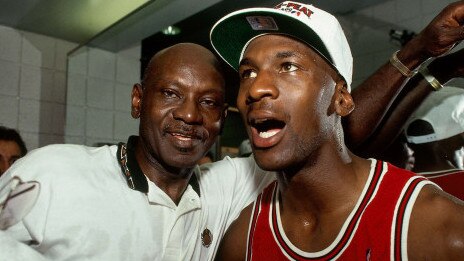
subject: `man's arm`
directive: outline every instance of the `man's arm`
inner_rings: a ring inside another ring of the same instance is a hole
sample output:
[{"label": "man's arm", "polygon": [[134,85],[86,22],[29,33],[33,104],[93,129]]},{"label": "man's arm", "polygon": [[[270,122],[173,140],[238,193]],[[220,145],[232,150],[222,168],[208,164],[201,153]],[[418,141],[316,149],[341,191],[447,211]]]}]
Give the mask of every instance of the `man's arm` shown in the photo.
[{"label": "man's arm", "polygon": [[[366,155],[365,151],[374,151],[380,147],[385,147],[400,131],[399,127],[390,128],[386,131],[378,132],[379,129],[383,129],[386,120],[390,120],[398,126],[402,126],[412,112],[391,114],[390,110],[398,110],[392,106],[393,102],[416,106],[425,99],[432,89],[426,84],[422,86],[403,88],[404,83],[407,78],[400,73],[391,63],[387,62],[363,83],[352,91],[352,95],[356,104],[356,108],[350,116],[344,118],[345,142],[356,154]],[[458,42],[464,39],[464,1],[458,1],[446,7],[428,24],[426,28],[404,46],[397,54],[398,59],[411,70],[417,67],[430,57],[435,57],[446,53]]]},{"label": "man's arm", "polygon": [[415,260],[464,260],[464,202],[442,191],[434,186],[426,186],[420,193],[412,211],[408,235],[408,258]]},{"label": "man's arm", "polygon": [[23,243],[19,242],[15,239],[14,239],[8,234],[0,230],[0,260],[6,260],[10,261],[19,260],[17,261],[24,260],[32,260],[36,261],[47,260],[40,253]]},{"label": "man's arm", "polygon": [[[391,106],[392,109],[387,112],[380,124],[382,127],[375,130],[368,144],[366,144],[358,154],[365,157],[379,157],[388,148],[389,142],[392,142],[402,130],[402,128],[409,117],[419,106],[422,101],[434,90],[428,81],[419,73],[408,81],[401,92]],[[429,64],[428,69],[433,76],[442,84],[444,84],[455,78],[460,78],[464,77],[464,48],[454,53],[444,56],[438,58]],[[373,137],[379,137],[373,141]],[[383,151],[381,148],[385,148]]]}]

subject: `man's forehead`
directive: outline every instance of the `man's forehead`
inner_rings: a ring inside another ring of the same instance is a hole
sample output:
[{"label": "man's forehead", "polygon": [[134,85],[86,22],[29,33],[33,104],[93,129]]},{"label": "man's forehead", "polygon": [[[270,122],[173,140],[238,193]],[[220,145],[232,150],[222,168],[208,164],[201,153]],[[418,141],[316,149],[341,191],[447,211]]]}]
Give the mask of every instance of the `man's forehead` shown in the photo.
[{"label": "man's forehead", "polygon": [[0,140],[0,153],[4,154],[6,153],[9,155],[20,155],[21,151],[19,146],[15,141],[9,140]]},{"label": "man's forehead", "polygon": [[[274,48],[275,50],[273,57],[281,59],[292,57],[296,57],[304,59],[316,59],[321,60],[328,64],[332,68],[323,56],[312,47],[305,43],[299,40],[289,36],[278,34],[265,34],[267,35],[260,36],[250,42],[246,48],[244,52],[244,57],[240,63],[245,62],[247,53],[252,49],[254,51],[262,51],[264,47],[260,46],[253,46],[257,43],[259,44],[260,42],[268,46],[266,48]],[[284,44],[276,45],[276,38],[280,38]],[[273,38],[275,39],[268,39]]]}]

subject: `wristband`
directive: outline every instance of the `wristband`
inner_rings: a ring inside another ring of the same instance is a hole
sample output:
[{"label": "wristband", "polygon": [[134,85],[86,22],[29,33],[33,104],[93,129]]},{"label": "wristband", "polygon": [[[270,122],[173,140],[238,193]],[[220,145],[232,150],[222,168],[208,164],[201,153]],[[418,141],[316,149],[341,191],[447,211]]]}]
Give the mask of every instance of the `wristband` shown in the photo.
[{"label": "wristband", "polygon": [[390,63],[404,76],[410,78],[416,74],[418,72],[416,71],[412,71],[408,68],[398,59],[397,54],[399,51],[399,50],[395,52],[394,52],[390,59]]},{"label": "wristband", "polygon": [[427,82],[433,87],[435,91],[437,91],[443,88],[443,86],[434,76],[430,74],[430,72],[426,66],[424,66],[420,68],[419,71]]}]

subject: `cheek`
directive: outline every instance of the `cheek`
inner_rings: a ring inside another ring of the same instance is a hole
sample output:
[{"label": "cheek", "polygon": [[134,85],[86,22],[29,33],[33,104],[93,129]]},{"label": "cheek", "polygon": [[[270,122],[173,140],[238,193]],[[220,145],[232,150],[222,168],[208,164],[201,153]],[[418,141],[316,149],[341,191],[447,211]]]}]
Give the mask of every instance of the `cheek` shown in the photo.
[{"label": "cheek", "polygon": [[238,92],[237,99],[237,105],[238,109],[242,112],[245,112],[246,108],[246,100],[248,91],[247,90],[243,85],[241,85]]},{"label": "cheek", "polygon": [[204,126],[207,130],[209,132],[209,136],[216,136],[218,135],[220,131],[222,126],[223,120],[222,112],[214,112],[209,113],[205,113],[203,116],[204,120]]}]

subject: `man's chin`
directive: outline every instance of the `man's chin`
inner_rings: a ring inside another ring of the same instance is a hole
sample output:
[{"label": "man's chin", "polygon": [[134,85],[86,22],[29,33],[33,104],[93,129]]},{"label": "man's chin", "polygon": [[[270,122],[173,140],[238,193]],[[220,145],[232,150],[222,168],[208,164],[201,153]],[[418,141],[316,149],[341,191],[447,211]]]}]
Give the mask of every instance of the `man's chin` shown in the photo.
[{"label": "man's chin", "polygon": [[176,154],[174,155],[168,156],[168,157],[165,162],[169,164],[171,167],[176,168],[192,168],[196,166],[198,161],[203,157],[201,155],[181,154]]}]

